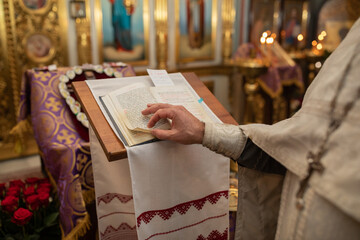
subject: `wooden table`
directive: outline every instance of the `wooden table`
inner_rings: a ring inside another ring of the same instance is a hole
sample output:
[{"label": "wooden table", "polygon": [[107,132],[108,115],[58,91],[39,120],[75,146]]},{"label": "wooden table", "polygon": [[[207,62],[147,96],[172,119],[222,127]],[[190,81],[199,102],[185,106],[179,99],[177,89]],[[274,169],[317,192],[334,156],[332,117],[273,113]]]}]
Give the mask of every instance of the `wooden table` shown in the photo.
[{"label": "wooden table", "polygon": [[[105,118],[102,112],[87,85],[84,81],[72,82],[72,84],[76,95],[81,104],[84,111],[95,133],[98,138],[109,161],[113,161],[123,159],[127,157],[127,153],[125,147],[115,134]],[[233,118],[215,97],[206,87],[198,77],[193,73],[183,73],[183,75],[192,87],[219,119],[225,123],[237,125],[237,122]]]}]

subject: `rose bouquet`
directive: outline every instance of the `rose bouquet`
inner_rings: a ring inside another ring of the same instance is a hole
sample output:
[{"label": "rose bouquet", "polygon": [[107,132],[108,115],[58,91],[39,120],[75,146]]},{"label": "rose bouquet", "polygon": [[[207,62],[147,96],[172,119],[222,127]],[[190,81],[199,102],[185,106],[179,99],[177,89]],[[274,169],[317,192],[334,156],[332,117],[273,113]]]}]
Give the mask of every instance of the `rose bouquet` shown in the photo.
[{"label": "rose bouquet", "polygon": [[26,239],[30,240],[43,239],[61,239],[61,233],[58,222],[59,210],[59,205],[56,196],[53,192],[48,178],[29,178],[24,181],[19,180],[15,180],[8,183],[0,183],[0,239],[5,239],[9,240],[14,239]]}]

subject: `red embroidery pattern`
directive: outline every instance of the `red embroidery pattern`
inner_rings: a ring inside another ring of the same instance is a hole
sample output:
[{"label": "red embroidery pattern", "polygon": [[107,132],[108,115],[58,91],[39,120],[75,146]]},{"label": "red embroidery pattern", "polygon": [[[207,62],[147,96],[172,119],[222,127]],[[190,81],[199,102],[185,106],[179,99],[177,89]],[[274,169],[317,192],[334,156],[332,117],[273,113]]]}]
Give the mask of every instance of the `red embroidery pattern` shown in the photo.
[{"label": "red embroidery pattern", "polygon": [[98,202],[98,206],[102,200],[105,204],[107,204],[113,200],[115,198],[116,198],[122,202],[122,203],[126,203],[134,198],[133,197],[132,195],[125,195],[117,193],[108,193],[106,194],[101,196],[97,198]]},{"label": "red embroidery pattern", "polygon": [[167,209],[161,210],[148,211],[141,214],[137,218],[137,224],[138,228],[140,226],[142,221],[146,224],[148,224],[156,215],[160,216],[163,220],[168,220],[174,213],[176,211],[182,215],[183,215],[188,211],[191,206],[194,206],[197,210],[201,210],[206,202],[207,201],[211,203],[212,204],[216,204],[222,195],[223,196],[227,199],[228,199],[228,192],[227,190],[211,194],[203,198],[180,204],[177,205],[173,207]]},{"label": "red embroidery pattern", "polygon": [[[173,230],[166,232],[153,234],[144,240],[148,240],[152,238],[153,237],[160,235],[166,235],[172,233],[188,228],[198,225],[211,219],[214,219],[223,217],[227,215],[227,213],[217,216],[210,217],[203,220],[199,222],[186,226]],[[227,240],[227,227],[225,231],[226,235],[226,240]],[[211,232],[219,232],[215,230]],[[199,237],[203,237],[201,234],[198,238],[199,240]],[[209,236],[212,234],[210,232],[210,234]],[[216,239],[218,238],[214,238],[212,239]],[[223,239],[222,237],[221,240]],[[211,238],[207,238],[209,239]]]},{"label": "red embroidery pattern", "polygon": [[99,217],[99,219],[101,219],[108,216],[116,214],[126,214],[135,215],[135,213],[133,212],[112,212],[107,214],[106,214]]},{"label": "red embroidery pattern", "polygon": [[119,227],[118,228],[114,228],[114,227],[110,225],[106,228],[104,233],[100,232],[100,235],[102,240],[117,239],[124,239],[135,240],[139,239],[137,237],[136,226],[132,227],[130,226],[126,223],[121,223]]},{"label": "red embroidery pattern", "polygon": [[226,228],[224,232],[221,234],[219,231],[215,230],[210,233],[206,239],[203,235],[198,236],[197,240],[227,240],[228,238],[228,228]]}]

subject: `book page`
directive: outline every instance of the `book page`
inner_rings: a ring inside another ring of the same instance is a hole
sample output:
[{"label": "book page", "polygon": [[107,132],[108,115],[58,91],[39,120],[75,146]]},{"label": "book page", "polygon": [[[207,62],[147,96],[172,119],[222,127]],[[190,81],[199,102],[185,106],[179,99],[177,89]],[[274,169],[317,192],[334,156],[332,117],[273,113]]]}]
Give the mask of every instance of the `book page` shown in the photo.
[{"label": "book page", "polygon": [[118,135],[123,137],[125,140],[127,145],[130,146],[136,145],[154,139],[154,136],[149,133],[134,131],[128,129],[123,121],[124,117],[116,114],[117,110],[116,109],[113,105],[112,101],[108,95],[105,96],[101,98],[104,104],[105,109],[107,110],[112,120],[116,130],[118,131]]},{"label": "book page", "polygon": [[165,87],[152,87],[150,90],[158,102],[167,103],[174,105],[182,105],[197,118],[202,121],[211,122],[211,120],[206,113],[198,101],[186,86],[169,86]]},{"label": "book page", "polygon": [[[155,103],[157,102],[153,95],[150,93],[149,88],[142,84],[133,84],[128,86],[124,87],[109,94],[118,113],[122,117],[125,124],[130,130],[133,130],[149,132],[152,130],[147,127],[147,125],[150,119],[151,115],[146,116],[142,115],[141,111],[145,109],[148,103]],[[168,121],[164,119],[158,122],[153,128],[159,128],[166,129],[170,128]]]}]

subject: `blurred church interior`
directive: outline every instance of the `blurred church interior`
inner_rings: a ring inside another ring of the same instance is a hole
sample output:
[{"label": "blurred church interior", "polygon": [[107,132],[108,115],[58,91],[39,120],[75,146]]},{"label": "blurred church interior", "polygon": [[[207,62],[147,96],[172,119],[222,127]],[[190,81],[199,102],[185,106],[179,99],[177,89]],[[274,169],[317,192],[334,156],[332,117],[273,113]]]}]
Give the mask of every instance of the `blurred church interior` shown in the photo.
[{"label": "blurred church interior", "polygon": [[[339,44],[360,15],[360,1],[354,0],[161,0],[1,0],[0,8],[0,182],[49,175],[61,164],[50,162],[64,158],[75,165],[70,169],[80,180],[80,191],[85,198],[79,200],[86,208],[94,202],[94,187],[91,170],[87,169],[91,160],[87,125],[76,118],[58,87],[59,81],[54,74],[58,70],[94,69],[95,74],[88,74],[81,80],[94,78],[96,74],[106,77],[122,77],[147,74],[146,69],[166,69],[168,73],[185,72],[194,72],[239,124],[258,123],[272,124],[292,116],[300,108],[304,93],[321,68],[325,60]],[[87,238],[90,231],[96,231],[96,223],[86,228],[76,227],[87,215],[85,210],[78,214],[73,224],[62,229],[62,237]],[[51,149],[53,145],[69,148],[80,146],[64,157],[61,149]],[[118,75],[104,71],[110,68],[124,70]],[[237,167],[231,164],[231,176],[236,175]],[[50,155],[54,160],[46,159]]]}]

